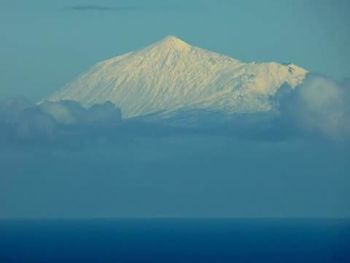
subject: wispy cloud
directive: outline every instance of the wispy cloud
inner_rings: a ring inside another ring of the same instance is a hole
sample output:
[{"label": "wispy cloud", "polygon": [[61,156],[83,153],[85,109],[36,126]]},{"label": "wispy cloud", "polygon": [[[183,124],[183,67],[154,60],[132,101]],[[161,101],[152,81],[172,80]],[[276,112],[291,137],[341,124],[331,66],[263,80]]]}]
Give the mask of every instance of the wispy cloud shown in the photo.
[{"label": "wispy cloud", "polygon": [[114,6],[94,5],[73,5],[71,6],[67,6],[62,9],[65,11],[92,11],[111,12],[119,12],[136,11],[142,8],[139,6]]},{"label": "wispy cloud", "polygon": [[87,11],[114,12],[122,12],[152,10],[163,10],[161,11],[167,10],[169,11],[183,9],[193,9],[193,8],[197,9],[204,6],[202,5],[206,2],[198,2],[198,0],[187,1],[185,2],[172,0],[164,1],[150,0],[146,3],[142,1],[128,0],[130,1],[125,1],[115,2],[111,5],[101,4],[84,4],[68,5],[63,8],[63,11],[77,11],[75,12],[82,11],[80,12]]}]

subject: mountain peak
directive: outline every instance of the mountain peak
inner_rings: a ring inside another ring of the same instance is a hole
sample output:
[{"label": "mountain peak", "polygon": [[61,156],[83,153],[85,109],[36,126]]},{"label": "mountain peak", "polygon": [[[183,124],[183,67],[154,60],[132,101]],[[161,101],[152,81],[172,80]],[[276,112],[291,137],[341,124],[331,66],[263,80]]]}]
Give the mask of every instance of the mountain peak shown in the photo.
[{"label": "mountain peak", "polygon": [[191,47],[189,44],[175,36],[169,35],[161,40],[154,45],[158,47],[160,46],[167,49],[182,50],[186,50],[190,48]]},{"label": "mountain peak", "polygon": [[109,101],[121,108],[124,118],[128,118],[155,114],[164,116],[173,112],[193,110],[206,110],[231,114],[236,112],[241,113],[258,112],[270,110],[274,107],[271,99],[285,83],[293,88],[302,83],[308,71],[294,65],[284,65],[273,62],[269,63],[245,63],[220,54],[197,47],[193,47],[175,36],[169,36],[143,49],[106,60],[99,63],[95,66],[49,98],[50,101],[67,100],[77,101],[86,106],[103,103]]}]

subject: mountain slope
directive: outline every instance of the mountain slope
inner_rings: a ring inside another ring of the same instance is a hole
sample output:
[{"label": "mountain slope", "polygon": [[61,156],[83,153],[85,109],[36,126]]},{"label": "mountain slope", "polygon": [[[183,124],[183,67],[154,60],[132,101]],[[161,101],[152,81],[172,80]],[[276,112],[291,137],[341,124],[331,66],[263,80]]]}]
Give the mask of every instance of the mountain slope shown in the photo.
[{"label": "mountain slope", "polygon": [[124,118],[146,115],[159,112],[164,114],[181,110],[198,110],[202,109],[229,112],[251,112],[266,111],[271,109],[270,99],[283,84],[287,84],[293,88],[302,83],[307,71],[295,65],[284,65],[276,63],[244,63],[238,60],[199,48],[192,46],[173,36],[170,36],[142,50],[113,58],[99,63],[48,99],[53,101],[64,100],[75,100],[86,106],[110,101],[120,107]]}]

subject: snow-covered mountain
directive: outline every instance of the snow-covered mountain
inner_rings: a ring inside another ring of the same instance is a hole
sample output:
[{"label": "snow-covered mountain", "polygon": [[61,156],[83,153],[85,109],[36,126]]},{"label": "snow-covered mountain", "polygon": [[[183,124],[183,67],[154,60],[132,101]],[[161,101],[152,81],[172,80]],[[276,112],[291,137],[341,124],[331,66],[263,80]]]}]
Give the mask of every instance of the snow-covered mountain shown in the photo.
[{"label": "snow-covered mountain", "polygon": [[245,63],[235,59],[199,48],[194,47],[175,37],[171,36],[139,51],[132,52],[100,62],[59,91],[47,99],[51,101],[68,100],[79,101],[83,106],[88,106],[109,101],[121,108],[123,117],[127,118],[152,114],[159,114],[163,117],[178,111],[191,110],[210,110],[228,113],[238,112],[243,113],[265,111],[271,110],[271,99],[282,85],[286,84],[293,88],[302,83],[307,73],[304,69],[292,64],[286,65],[275,63]]}]

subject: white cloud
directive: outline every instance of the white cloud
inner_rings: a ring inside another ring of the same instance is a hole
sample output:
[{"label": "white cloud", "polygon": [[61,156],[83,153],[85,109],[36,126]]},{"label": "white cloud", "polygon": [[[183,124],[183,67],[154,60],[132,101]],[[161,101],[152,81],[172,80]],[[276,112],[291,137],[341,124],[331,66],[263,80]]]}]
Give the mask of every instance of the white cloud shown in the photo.
[{"label": "white cloud", "polygon": [[104,132],[106,128],[113,127],[121,121],[121,111],[112,104],[108,103],[94,106],[90,108],[83,108],[79,103],[71,101],[51,102],[45,102],[38,105],[29,102],[22,98],[16,98],[3,101],[0,105],[0,136],[6,135],[14,139],[39,140],[43,140],[64,134],[73,129],[78,130],[78,135],[82,133],[87,134],[96,128]]},{"label": "white cloud", "polygon": [[349,88],[323,76],[311,75],[304,81],[303,84],[281,101],[282,117],[290,118],[298,127],[310,133],[315,133],[334,139],[348,139],[350,136],[350,109],[349,104],[350,93]]}]

